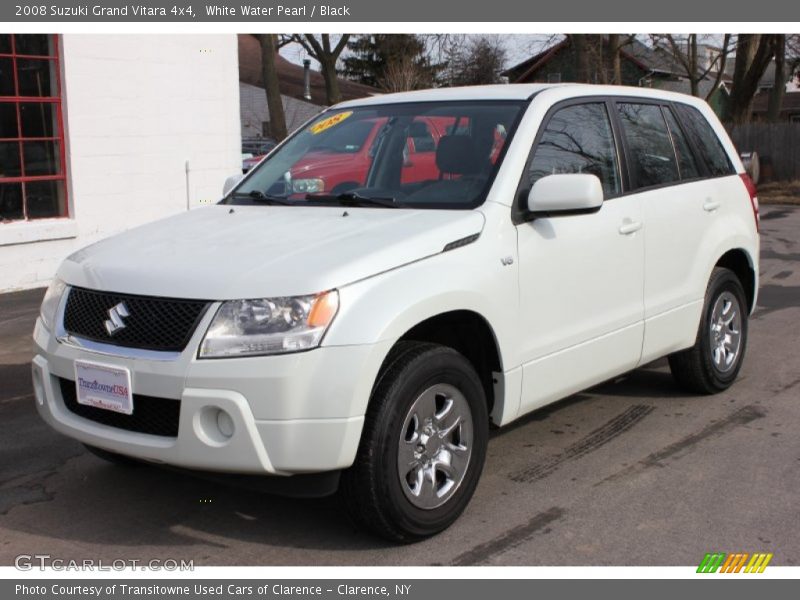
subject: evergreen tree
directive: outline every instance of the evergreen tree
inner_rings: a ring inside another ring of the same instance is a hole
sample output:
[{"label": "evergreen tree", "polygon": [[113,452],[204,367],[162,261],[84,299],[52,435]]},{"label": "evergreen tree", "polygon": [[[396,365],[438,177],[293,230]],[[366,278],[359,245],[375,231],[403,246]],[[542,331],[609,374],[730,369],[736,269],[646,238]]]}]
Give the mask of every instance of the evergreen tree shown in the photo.
[{"label": "evergreen tree", "polygon": [[342,59],[344,75],[352,80],[381,89],[390,89],[397,92],[398,73],[402,73],[406,89],[417,89],[435,86],[443,65],[433,65],[429,59],[424,39],[412,34],[368,34],[356,36],[348,42],[349,55]]},{"label": "evergreen tree", "polygon": [[499,36],[482,36],[478,37],[471,37],[464,41],[455,43],[448,49],[447,84],[453,86],[462,86],[492,84],[500,83],[504,81],[502,74],[505,68],[506,58],[506,51]]}]

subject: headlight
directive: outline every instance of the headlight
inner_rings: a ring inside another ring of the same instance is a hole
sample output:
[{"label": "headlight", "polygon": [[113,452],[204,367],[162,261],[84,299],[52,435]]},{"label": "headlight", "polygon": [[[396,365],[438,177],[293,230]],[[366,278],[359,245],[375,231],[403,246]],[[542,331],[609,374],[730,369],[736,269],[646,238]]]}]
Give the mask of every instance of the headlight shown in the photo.
[{"label": "headlight", "polygon": [[200,346],[199,357],[205,358],[275,354],[301,351],[317,347],[338,309],[338,292],[334,290],[319,295],[226,301],[219,308]]},{"label": "headlight", "polygon": [[67,288],[66,284],[62,280],[55,278],[51,283],[46,292],[40,308],[40,315],[44,325],[49,331],[53,332],[58,309],[63,295]]},{"label": "headlight", "polygon": [[295,179],[292,183],[293,193],[320,193],[325,191],[323,179],[318,178],[312,178],[310,179]]}]

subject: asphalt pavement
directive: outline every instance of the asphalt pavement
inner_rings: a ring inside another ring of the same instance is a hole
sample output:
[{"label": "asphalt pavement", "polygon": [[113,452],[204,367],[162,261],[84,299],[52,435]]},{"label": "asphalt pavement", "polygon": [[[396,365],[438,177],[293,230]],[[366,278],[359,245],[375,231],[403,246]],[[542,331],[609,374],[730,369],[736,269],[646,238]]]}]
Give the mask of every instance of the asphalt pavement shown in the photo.
[{"label": "asphalt pavement", "polygon": [[151,467],[125,468],[108,464],[87,453],[80,444],[49,429],[36,414],[30,381],[31,334],[43,289],[0,295],[0,565],[11,565],[18,554],[46,554],[63,559],[192,559],[197,565],[697,565],[706,552],[773,552],[772,565],[800,565],[800,218],[800,208],[774,206],[763,209],[761,280],[758,308],[751,321],[749,346],[738,382],[726,392],[715,396],[692,396],[678,390],[663,360],[546,408],[492,434],[482,482],[463,517],[441,536],[410,546],[392,546],[350,525],[335,499],[299,500],[272,497]]}]

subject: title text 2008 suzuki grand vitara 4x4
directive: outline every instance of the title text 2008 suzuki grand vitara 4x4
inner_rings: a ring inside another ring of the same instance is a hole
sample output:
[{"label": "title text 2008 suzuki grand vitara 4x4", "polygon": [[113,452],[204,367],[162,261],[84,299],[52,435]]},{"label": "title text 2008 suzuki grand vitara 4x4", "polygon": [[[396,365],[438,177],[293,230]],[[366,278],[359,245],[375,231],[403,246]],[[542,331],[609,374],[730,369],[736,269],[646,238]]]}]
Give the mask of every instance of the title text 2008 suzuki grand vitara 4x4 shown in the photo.
[{"label": "title text 2008 suzuki grand vitara 4x4", "polygon": [[[756,192],[724,130],[707,105],[691,97],[645,89],[575,85],[506,85],[385,95],[336,105],[297,131],[228,192],[221,202],[108,238],[65,259],[46,295],[35,330],[34,387],[39,412],[50,425],[111,459],[125,457],[203,471],[266,475],[292,493],[341,493],[356,520],[389,539],[410,541],[439,532],[455,521],[473,495],[484,464],[489,425],[502,426],[532,410],[666,355],[677,382],[699,393],[713,393],[731,386],[742,364],[758,278],[758,221]],[[370,147],[369,163],[354,180],[330,184],[307,158],[334,139],[339,149],[379,123],[379,129]]]}]

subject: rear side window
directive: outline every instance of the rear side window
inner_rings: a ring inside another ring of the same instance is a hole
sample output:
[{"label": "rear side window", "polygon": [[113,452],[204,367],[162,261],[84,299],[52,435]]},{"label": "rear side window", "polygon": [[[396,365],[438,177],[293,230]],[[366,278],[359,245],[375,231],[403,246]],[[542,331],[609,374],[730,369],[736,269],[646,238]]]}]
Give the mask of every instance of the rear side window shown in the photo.
[{"label": "rear side window", "polygon": [[693,154],[687,140],[671,110],[665,108],[664,113],[672,139],[675,151],[677,156],[681,179],[683,180],[697,178],[700,174]]},{"label": "rear side window", "polygon": [[680,118],[685,127],[690,138],[703,158],[711,176],[723,176],[736,173],[716,133],[701,112],[695,108],[687,105],[680,104],[676,106]]},{"label": "rear side window", "polygon": [[596,175],[600,180],[606,197],[618,195],[621,191],[617,157],[609,116],[604,103],[588,103],[565,107],[554,113],[548,122],[537,146],[528,171],[529,182],[531,186],[539,179],[547,175],[565,173],[586,173]]},{"label": "rear side window", "polygon": [[669,132],[660,106],[651,104],[619,103],[618,110],[622,126],[628,146],[635,188],[643,188],[671,183],[680,180],[678,167]]}]

